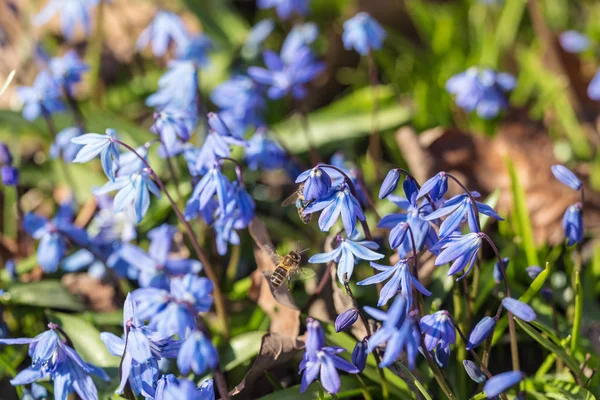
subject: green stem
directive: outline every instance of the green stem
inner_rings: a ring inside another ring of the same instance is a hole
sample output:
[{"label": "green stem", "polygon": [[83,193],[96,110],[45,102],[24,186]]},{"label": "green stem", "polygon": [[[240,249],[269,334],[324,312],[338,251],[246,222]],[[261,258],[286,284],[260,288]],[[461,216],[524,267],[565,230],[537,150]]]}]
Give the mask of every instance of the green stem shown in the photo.
[{"label": "green stem", "polygon": [[[466,346],[467,344],[461,336],[462,344],[456,343],[457,353],[456,361],[457,363],[458,396],[465,399],[467,390],[466,383],[466,372],[461,362],[466,358]],[[453,294],[454,316],[458,322],[457,326],[461,332],[465,330],[463,323],[464,314],[462,304],[462,298],[459,283],[455,282],[453,286]]]}]

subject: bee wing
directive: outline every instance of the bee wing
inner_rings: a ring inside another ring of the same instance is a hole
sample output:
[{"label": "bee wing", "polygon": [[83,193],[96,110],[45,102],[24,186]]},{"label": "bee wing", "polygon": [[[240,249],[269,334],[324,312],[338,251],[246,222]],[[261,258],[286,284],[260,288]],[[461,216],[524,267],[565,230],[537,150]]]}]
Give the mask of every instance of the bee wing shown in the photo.
[{"label": "bee wing", "polygon": [[284,207],[295,204],[298,198],[299,198],[299,194],[298,191],[296,191],[282,202],[281,206]]},{"label": "bee wing", "polygon": [[262,246],[261,251],[269,257],[270,257],[273,262],[277,265],[279,264],[281,260],[281,256],[278,255],[273,245],[271,244],[266,244]]},{"label": "bee wing", "polygon": [[304,280],[309,279],[315,276],[316,274],[314,270],[310,268],[304,267],[298,267],[300,268],[295,268],[290,271],[289,274],[289,279],[292,280]]}]

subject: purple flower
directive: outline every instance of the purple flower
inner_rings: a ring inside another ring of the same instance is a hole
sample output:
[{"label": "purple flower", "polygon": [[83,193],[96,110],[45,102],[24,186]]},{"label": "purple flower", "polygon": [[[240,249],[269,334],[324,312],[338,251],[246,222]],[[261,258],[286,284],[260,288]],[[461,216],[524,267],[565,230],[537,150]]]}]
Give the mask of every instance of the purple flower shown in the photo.
[{"label": "purple flower", "polygon": [[11,166],[5,165],[0,168],[0,172],[2,184],[6,186],[17,186],[19,182],[19,170]]},{"label": "purple flower", "polygon": [[456,104],[467,112],[476,111],[481,118],[488,119],[496,117],[501,111],[507,108],[508,104],[506,97],[506,93],[512,91],[516,84],[514,77],[507,73],[498,73],[490,69],[480,69],[476,67],[471,67],[466,71],[456,75],[449,79],[446,84],[446,88],[449,93],[456,95]]},{"label": "purple flower", "polygon": [[388,172],[380,188],[379,199],[383,199],[390,195],[396,189],[399,182],[401,175],[397,169],[393,169]]},{"label": "purple flower", "polygon": [[380,283],[389,278],[389,280],[383,287],[379,295],[378,306],[383,306],[400,290],[403,295],[407,297],[409,304],[412,304],[412,289],[413,287],[427,297],[432,294],[420,283],[418,279],[411,274],[409,265],[407,259],[400,259],[394,266],[386,266],[371,262],[371,266],[381,272],[371,277],[357,283],[357,285],[368,285]]},{"label": "purple flower", "polygon": [[494,398],[504,392],[511,387],[518,384],[526,377],[524,373],[520,371],[510,371],[495,375],[492,377],[485,383],[483,391],[485,395],[489,398]]},{"label": "purple flower", "polygon": [[527,304],[523,302],[510,297],[506,297],[502,300],[502,304],[507,310],[520,319],[527,322],[530,322],[536,319],[536,314],[534,310]]},{"label": "purple flower", "polygon": [[89,70],[89,66],[81,60],[75,50],[70,50],[62,57],[56,57],[51,59],[49,65],[50,70],[58,86],[64,88],[71,94],[73,91],[73,86],[77,83],[81,81],[81,75]]},{"label": "purple flower", "polygon": [[344,22],[344,30],[342,38],[344,44],[344,48],[348,50],[353,49],[357,51],[360,55],[365,56],[371,51],[380,49],[386,36],[386,32],[377,21],[366,12],[359,12],[358,14]]},{"label": "purple flower", "polygon": [[600,70],[599,68],[590,83],[588,87],[587,92],[589,98],[596,101],[600,101]]},{"label": "purple flower", "polygon": [[167,52],[170,41],[174,42],[178,48],[188,40],[188,35],[182,19],[176,14],[166,11],[158,11],[150,23],[139,36],[136,46],[139,51],[151,44],[153,54],[157,57],[161,57]]},{"label": "purple flower", "polygon": [[494,318],[486,316],[481,319],[473,329],[470,334],[466,348],[468,350],[474,349],[483,343],[494,330],[497,320],[494,316]]},{"label": "purple flower", "polygon": [[271,8],[275,8],[277,14],[279,18],[285,21],[289,19],[293,13],[301,15],[307,15],[309,6],[308,0],[258,0],[257,4],[259,8],[264,9]]},{"label": "purple flower", "polygon": [[440,240],[434,247],[435,250],[442,249],[435,261],[435,265],[439,266],[452,261],[453,262],[447,273],[448,277],[466,269],[465,273],[457,280],[461,279],[469,273],[473,266],[482,243],[482,234],[478,233],[469,233],[465,235],[452,234]]},{"label": "purple flower", "polygon": [[[441,225],[438,233],[440,237],[444,237],[449,234],[457,230],[462,222],[466,220],[471,232],[478,232],[477,218],[475,209],[471,200],[467,194],[461,194],[454,197],[445,202],[443,206],[424,217],[425,220],[432,221],[440,218],[446,216],[446,218]],[[476,201],[478,212],[500,221],[503,220],[492,208],[486,204]],[[478,192],[470,192],[475,199],[480,196]]]},{"label": "purple flower", "polygon": [[448,189],[448,178],[443,170],[425,182],[418,191],[417,200],[429,194],[433,201],[436,202],[443,198]]},{"label": "purple flower", "polygon": [[472,380],[479,384],[483,383],[488,379],[485,375],[481,370],[478,365],[473,362],[469,360],[463,360],[463,365],[465,370],[469,376]]},{"label": "purple flower", "polygon": [[331,188],[331,178],[319,165],[303,172],[296,178],[296,183],[303,183],[303,194],[305,201],[320,200],[324,198],[328,195]]},{"label": "purple flower", "polygon": [[445,366],[447,360],[450,352],[450,345],[455,343],[456,339],[456,333],[447,311],[441,310],[429,315],[422,317],[420,321],[420,327],[421,331],[424,336],[424,342],[426,351],[432,352],[435,350],[436,359],[441,366]]},{"label": "purple flower", "polygon": [[363,371],[366,366],[366,363],[368,355],[367,348],[368,350],[368,339],[366,338],[361,341],[357,342],[353,350],[352,357],[352,364],[357,368],[359,373]]},{"label": "purple flower", "polygon": [[22,113],[24,118],[29,121],[33,121],[40,116],[49,116],[53,114],[64,110],[64,105],[61,99],[62,93],[60,88],[48,71],[41,71],[38,74],[32,86],[28,87],[21,86],[17,88],[17,93],[24,105]]},{"label": "purple flower", "polygon": [[558,164],[552,166],[551,170],[556,179],[567,186],[574,190],[578,191],[582,188],[583,184],[575,174],[567,168],[562,165]]},{"label": "purple flower", "polygon": [[206,370],[208,368],[214,369],[218,363],[218,353],[211,341],[202,332],[194,331],[184,341],[179,351],[177,359],[177,365],[181,373],[186,375],[191,371],[198,375],[202,375]]},{"label": "purple flower", "polygon": [[63,36],[67,39],[71,41],[75,39],[75,29],[77,25],[81,25],[84,30],[86,35],[90,35],[92,26],[90,14],[92,9],[98,4],[98,0],[50,0],[46,5],[33,19],[33,24],[39,26],[47,23],[56,15],[60,15],[60,23]]},{"label": "purple flower", "polygon": [[577,31],[573,30],[569,30],[561,33],[559,37],[559,41],[561,46],[566,52],[571,53],[579,53],[583,52],[589,48],[590,42],[588,38],[583,34]]},{"label": "purple flower", "polygon": [[101,164],[106,175],[113,183],[115,179],[115,162],[118,163],[119,157],[118,146],[115,140],[118,139],[115,129],[106,129],[105,135],[90,133],[72,138],[70,142],[82,146],[72,162],[75,163],[86,163],[100,154]]},{"label": "purple flower", "polygon": [[571,246],[574,244],[581,244],[583,239],[584,231],[582,209],[581,203],[577,203],[568,207],[564,215],[562,220],[562,224],[567,240],[567,245]]},{"label": "purple flower", "polygon": [[379,260],[385,256],[374,251],[379,248],[377,243],[370,241],[357,241],[350,239],[340,237],[338,240],[339,244],[337,248],[329,252],[316,254],[309,259],[309,263],[325,263],[331,261],[338,263],[337,272],[339,281],[342,285],[350,280],[355,266],[360,260],[366,260],[370,261]]},{"label": "purple flower", "polygon": [[349,373],[359,373],[358,368],[336,355],[345,351],[342,347],[324,346],[324,332],[318,321],[313,320],[310,316],[307,320],[307,335],[306,350],[302,361],[300,365],[300,373],[303,373],[300,392],[303,393],[314,379],[319,376],[320,382],[324,389],[330,393],[337,393],[340,388],[340,381],[338,369]]},{"label": "purple flower", "polygon": [[381,368],[387,367],[396,361],[400,356],[403,351],[406,352],[409,368],[414,370],[416,356],[419,348],[419,336],[416,324],[412,315],[408,313],[409,309],[408,300],[405,295],[397,295],[387,313],[372,307],[364,307],[365,311],[378,320],[383,321],[383,325],[368,339],[368,352],[371,353],[379,346],[387,342],[384,355],[379,366]]},{"label": "purple flower", "polygon": [[260,169],[267,170],[265,171],[283,168],[287,162],[287,155],[284,149],[274,140],[269,138],[264,129],[258,129],[248,142],[245,151],[245,158],[249,169],[253,171]]},{"label": "purple flower", "polygon": [[322,231],[328,231],[337,221],[340,215],[347,235],[352,235],[356,226],[356,218],[365,222],[365,217],[358,201],[349,190],[347,184],[343,183],[338,190],[331,190],[329,196],[323,199],[312,202],[304,211],[305,215],[322,210],[319,220],[319,226]]},{"label": "purple flower", "polygon": [[349,328],[357,321],[358,317],[358,310],[354,307],[347,310],[341,314],[339,314],[335,321],[335,328],[336,332],[340,332],[345,330]]}]

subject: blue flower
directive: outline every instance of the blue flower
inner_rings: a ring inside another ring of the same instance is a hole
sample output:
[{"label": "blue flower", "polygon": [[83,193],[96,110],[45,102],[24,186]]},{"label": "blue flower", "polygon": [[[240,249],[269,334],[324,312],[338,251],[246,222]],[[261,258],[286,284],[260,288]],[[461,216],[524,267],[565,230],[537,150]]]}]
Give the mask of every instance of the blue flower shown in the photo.
[{"label": "blue flower", "polygon": [[183,40],[177,47],[177,58],[180,60],[193,62],[198,67],[204,67],[208,65],[208,53],[213,49],[213,43],[205,34],[197,34]]},{"label": "blue flower", "polygon": [[488,380],[485,384],[483,390],[484,394],[489,398],[494,398],[504,392],[511,387],[518,384],[520,382],[526,377],[524,373],[520,371],[510,371],[495,375]]},{"label": "blue flower", "polygon": [[344,48],[348,50],[355,49],[360,55],[365,56],[369,54],[371,50],[377,50],[381,48],[386,35],[386,33],[379,23],[366,12],[359,12],[358,14],[344,22],[344,30],[342,38],[344,44]]},{"label": "blue flower", "polygon": [[403,295],[407,297],[409,304],[412,304],[412,289],[413,287],[427,297],[432,294],[420,283],[418,279],[411,274],[409,265],[407,259],[400,259],[394,266],[388,266],[382,265],[372,262],[370,263],[372,267],[381,272],[356,284],[362,286],[380,283],[389,278],[389,280],[382,288],[379,295],[378,306],[384,306],[400,290]]},{"label": "blue flower", "polygon": [[171,335],[176,334],[181,338],[187,337],[187,333],[196,329],[195,317],[198,312],[207,312],[211,307],[213,301],[212,297],[213,285],[209,279],[191,274],[187,274],[182,277],[175,277],[171,279],[170,291],[153,288],[144,288],[135,290],[132,294],[138,305],[138,315],[141,320],[149,320],[149,328],[157,330],[160,334]]},{"label": "blue flower", "polygon": [[592,79],[588,87],[587,92],[589,98],[596,101],[600,101],[600,69],[598,69],[596,73]]},{"label": "blue flower", "polygon": [[330,393],[336,394],[340,388],[340,381],[338,369],[349,373],[359,373],[358,368],[336,355],[345,351],[342,347],[324,346],[324,332],[319,322],[309,317],[307,320],[307,335],[306,350],[302,361],[300,365],[300,372],[303,373],[300,391],[302,394],[314,380],[320,375],[320,382],[324,389]]},{"label": "blue flower", "polygon": [[463,360],[463,365],[465,370],[471,379],[475,382],[480,384],[486,382],[487,378],[483,372],[481,370],[478,365],[473,362],[474,361],[467,360]]},{"label": "blue flower", "polygon": [[329,252],[316,254],[309,259],[309,263],[325,263],[332,261],[338,263],[337,273],[339,281],[342,285],[351,279],[355,264],[362,260],[367,260],[369,261],[378,260],[384,257],[383,255],[374,251],[379,248],[378,244],[372,241],[356,241],[354,235],[350,238],[338,238],[339,244],[337,248]]},{"label": "blue flower", "polygon": [[5,165],[0,168],[0,173],[2,184],[6,186],[17,186],[19,182],[19,170],[11,166]]},{"label": "blue flower", "polygon": [[211,92],[211,99],[220,109],[220,115],[227,120],[228,124],[236,137],[242,137],[249,126],[254,125],[258,125],[262,123],[262,112],[265,106],[265,101],[263,95],[258,86],[252,79],[247,76],[241,75],[236,75],[218,86]]},{"label": "blue flower", "polygon": [[530,322],[536,319],[536,314],[534,310],[527,304],[523,302],[513,298],[509,297],[505,297],[502,301],[502,305],[511,313],[523,321]]},{"label": "blue flower", "polygon": [[562,224],[567,240],[567,245],[571,246],[574,244],[581,244],[583,239],[584,231],[582,209],[581,203],[577,203],[568,207],[564,215],[562,220]]},{"label": "blue flower", "polygon": [[81,246],[87,245],[88,241],[87,233],[82,229],[73,225],[71,216],[66,217],[67,212],[65,209],[71,207],[66,205],[61,205],[61,207],[51,222],[38,215],[31,213],[25,214],[23,221],[23,226],[26,232],[30,234],[33,238],[40,240],[37,251],[37,256],[38,262],[44,271],[48,273],[55,272],[66,251],[67,240],[71,241]]},{"label": "blue flower", "polygon": [[72,139],[81,136],[83,133],[79,127],[71,127],[61,130],[56,136],[52,144],[51,143],[49,154],[52,159],[62,158],[66,163],[72,163],[83,146],[73,142]]},{"label": "blue flower", "polygon": [[29,354],[33,360],[31,366],[23,370],[10,381],[13,386],[29,384],[35,381],[50,379],[54,381],[54,395],[56,399],[66,399],[70,393],[76,392],[83,400],[90,400],[97,399],[97,390],[90,374],[96,375],[105,381],[110,381],[109,377],[102,369],[83,361],[75,350],[63,342],[57,331],[58,326],[53,323],[48,324],[49,330],[42,333],[34,338],[0,339],[0,344],[29,344]]},{"label": "blue flower", "polygon": [[[428,194],[434,202],[440,201],[448,190],[448,178],[445,172],[442,171],[437,174],[428,180],[423,184],[419,190],[417,195],[417,199],[420,199]],[[410,198],[407,194],[407,197],[410,201]]]},{"label": "blue flower", "polygon": [[242,229],[247,227],[254,217],[255,211],[255,203],[253,199],[240,181],[236,180],[230,185],[230,191],[228,195],[229,202],[234,204],[228,204],[227,211],[228,216],[234,219],[234,223],[233,227],[236,229]]},{"label": "blue flower", "polygon": [[178,49],[184,44],[188,37],[183,20],[176,14],[166,11],[158,11],[150,23],[140,35],[137,41],[136,46],[139,51],[151,44],[153,54],[157,57],[162,57],[167,51],[171,40],[176,44]]},{"label": "blue flower", "polygon": [[231,138],[223,136],[211,129],[206,137],[204,143],[200,149],[193,147],[189,147],[185,148],[183,154],[189,169],[191,176],[207,175],[217,162],[219,158],[230,157],[231,153],[231,150],[229,146],[232,142]]},{"label": "blue flower", "polygon": [[0,164],[3,165],[11,165],[13,162],[13,157],[8,146],[4,142],[0,142]]},{"label": "blue flower", "polygon": [[242,51],[245,57],[252,58],[256,57],[259,53],[262,45],[267,38],[272,32],[275,27],[274,21],[270,19],[264,19],[253,26],[248,35],[244,43]]},{"label": "blue flower", "polygon": [[[497,284],[503,281],[503,275],[501,269],[500,271],[501,266],[499,262],[497,260],[494,265],[493,275],[495,283]],[[506,257],[502,258],[502,263],[504,266],[505,272],[508,267],[510,262],[510,258]]]},{"label": "blue flower", "polygon": [[566,52],[571,53],[579,53],[583,52],[589,48],[590,42],[588,38],[583,34],[577,31],[573,30],[562,32],[559,36],[559,41],[561,46]]},{"label": "blue flower", "polygon": [[51,59],[49,65],[50,70],[54,78],[59,86],[65,88],[69,93],[73,93],[73,85],[81,81],[81,75],[89,70],[89,66],[81,60],[75,50],[70,50],[62,57],[56,57]]},{"label": "blue flower", "polygon": [[493,317],[486,316],[481,319],[473,329],[470,334],[466,348],[468,350],[474,349],[483,343],[494,330],[495,326],[496,326],[497,318]]},{"label": "blue flower", "polygon": [[161,196],[160,190],[157,185],[153,182],[150,176],[145,169],[127,176],[119,176],[112,182],[110,181],[100,188],[93,191],[94,195],[102,195],[116,190],[118,191],[114,200],[114,211],[117,213],[128,209],[133,211],[137,223],[141,222],[150,205],[150,193],[154,194],[157,198]]},{"label": "blue flower", "polygon": [[435,265],[439,266],[449,262],[454,261],[448,271],[447,275],[450,276],[466,269],[465,273],[457,280],[461,279],[469,273],[473,266],[482,243],[482,238],[481,234],[472,232],[465,235],[456,234],[452,234],[440,240],[433,248],[437,250],[442,249],[435,261]]},{"label": "blue flower", "polygon": [[179,351],[177,361],[177,366],[182,374],[186,375],[191,371],[198,375],[202,375],[206,370],[208,368],[214,369],[218,363],[218,354],[212,342],[202,332],[194,331],[184,341]]},{"label": "blue flower", "polygon": [[307,15],[309,6],[308,0],[258,0],[257,5],[260,9],[275,8],[276,12],[279,18],[285,21],[289,19],[293,13],[301,15]]},{"label": "blue flower", "polygon": [[228,215],[222,217],[217,219],[214,224],[214,228],[216,235],[216,241],[217,251],[219,255],[223,256],[227,254],[227,244],[230,243],[233,245],[240,245],[240,238],[238,234],[234,229],[235,220]]},{"label": "blue flower", "polygon": [[118,139],[115,129],[106,129],[105,135],[90,133],[72,138],[71,142],[83,146],[79,151],[72,163],[84,163],[89,161],[99,155],[100,155],[102,167],[106,175],[111,181],[115,181],[115,166],[114,161],[118,162],[119,158],[118,146],[115,140]]},{"label": "blue flower", "polygon": [[380,346],[387,342],[384,355],[379,365],[380,368],[388,367],[398,359],[404,350],[408,360],[409,369],[414,369],[416,356],[419,348],[419,336],[416,324],[412,314],[408,314],[409,307],[407,298],[403,295],[398,295],[390,307],[387,313],[372,307],[364,307],[365,311],[370,314],[373,318],[383,322],[382,326],[368,339],[368,352],[370,353],[376,350]]},{"label": "blue flower", "polygon": [[447,311],[441,310],[429,315],[422,317],[420,321],[420,327],[421,331],[424,336],[424,343],[426,351],[432,352],[435,350],[436,359],[442,367],[446,365],[450,351],[450,345],[455,343],[456,339],[456,333]]},{"label": "blue flower", "polygon": [[90,14],[93,8],[98,4],[98,0],[50,0],[46,5],[33,19],[33,24],[39,26],[47,23],[56,15],[60,15],[62,33],[65,38],[71,41],[75,39],[75,29],[77,25],[82,26],[86,35],[90,35],[92,26]]},{"label": "blue flower", "polygon": [[265,171],[283,168],[287,162],[287,155],[284,149],[274,140],[268,137],[264,129],[258,129],[250,139],[245,150],[245,158],[249,169],[253,171],[260,169],[267,170]]},{"label": "blue flower", "polygon": [[23,395],[20,400],[43,400],[48,398],[48,393],[47,389],[43,386],[36,383],[32,383],[31,390],[25,389],[23,391]]},{"label": "blue flower", "polygon": [[562,165],[559,164],[551,166],[551,170],[556,179],[565,185],[573,189],[574,190],[578,191],[582,188],[583,184],[575,174],[567,168]]},{"label": "blue flower", "polygon": [[397,169],[393,169],[388,172],[380,188],[379,199],[383,199],[390,195],[396,189],[399,182],[401,176],[399,171]]},{"label": "blue flower", "polygon": [[354,307],[349,309],[338,315],[335,321],[335,328],[336,332],[340,332],[345,330],[349,328],[357,321],[358,317],[358,310]]},{"label": "blue flower", "polygon": [[195,187],[190,198],[187,203],[189,205],[197,201],[197,206],[200,210],[206,207],[209,201],[216,195],[220,209],[225,213],[226,211],[226,204],[228,203],[231,184],[226,176],[222,173],[218,164],[215,164],[202,178]]},{"label": "blue flower", "polygon": [[295,183],[303,183],[303,194],[305,201],[320,200],[324,198],[329,194],[332,184],[330,176],[319,165],[313,168],[302,172],[296,179]]},{"label": "blue flower", "polygon": [[322,231],[328,231],[337,221],[338,217],[341,217],[347,235],[351,235],[356,226],[356,218],[365,222],[365,217],[358,201],[353,195],[345,183],[337,190],[331,190],[329,196],[323,199],[312,202],[304,211],[305,215],[322,210],[319,220],[319,226]]},{"label": "blue flower", "polygon": [[368,355],[368,339],[364,338],[362,341],[358,341],[355,346],[352,353],[352,364],[357,368],[359,373],[363,371],[366,366],[366,363]]},{"label": "blue flower", "polygon": [[306,89],[304,85],[311,81],[325,69],[325,64],[316,61],[311,50],[307,46],[299,47],[291,59],[284,59],[272,51],[265,51],[263,55],[264,61],[267,68],[251,67],[248,69],[248,73],[252,79],[259,83],[269,86],[267,93],[268,98],[275,100],[279,99],[291,93],[294,98],[301,99],[306,96]]},{"label": "blue flower", "polygon": [[293,63],[296,52],[302,50],[302,48],[310,46],[317,38],[319,32],[317,26],[313,23],[306,23],[302,24],[296,24],[289,33],[283,43],[281,49],[281,59],[286,63]]},{"label": "blue flower", "polygon": [[212,379],[205,380],[198,389],[193,382],[186,379],[179,379],[172,375],[164,375],[158,382],[155,393],[152,398],[156,400],[179,400],[183,399],[188,400],[215,400],[214,388],[214,384]]},{"label": "blue flower", "polygon": [[488,119],[496,117],[501,111],[507,108],[508,104],[505,94],[514,89],[516,82],[513,76],[507,73],[498,73],[490,69],[480,69],[476,67],[471,67],[466,71],[456,75],[449,79],[446,84],[446,88],[449,93],[456,95],[456,104],[467,112],[476,111],[481,118]]},{"label": "blue flower", "polygon": [[182,110],[193,109],[197,109],[198,84],[197,67],[194,62],[188,61],[177,60],[169,62],[169,70],[158,80],[159,89],[153,94],[146,99],[146,105],[160,109],[165,109],[169,107]]},{"label": "blue flower", "polygon": [[103,332],[99,335],[112,355],[122,357],[120,368],[121,374],[121,381],[116,393],[122,394],[128,381],[134,393],[139,394],[148,387],[152,388],[156,386],[158,379],[158,361],[162,358],[175,358],[180,347],[180,343],[171,339],[170,335],[162,335],[143,325],[142,321],[138,316],[137,306],[133,298],[132,294],[128,294],[124,304],[123,320],[125,340],[109,332]]},{"label": "blue flower", "polygon": [[[476,212],[470,197],[466,194],[461,194],[454,197],[445,202],[443,206],[424,217],[426,221],[433,221],[446,215],[446,219],[442,222],[438,233],[440,237],[444,237],[457,230],[462,222],[466,220],[471,232],[478,232],[479,228],[477,224],[477,219]],[[494,210],[494,209],[486,204],[476,201],[478,212],[500,221],[504,220]],[[480,196],[478,192],[471,192],[471,196],[475,198]]]},{"label": "blue flower", "polygon": [[194,112],[168,108],[154,113],[154,123],[150,130],[154,133],[160,136],[162,145],[164,146],[166,152],[169,156],[173,156],[182,150],[179,142],[182,141],[184,142],[189,140],[197,122],[197,117]]},{"label": "blue flower", "polygon": [[32,86],[28,87],[21,86],[17,88],[17,93],[19,97],[24,104],[22,113],[24,118],[30,121],[34,120],[40,116],[49,116],[53,114],[64,110],[64,105],[61,99],[62,94],[60,88],[48,71],[41,71],[38,74]]}]

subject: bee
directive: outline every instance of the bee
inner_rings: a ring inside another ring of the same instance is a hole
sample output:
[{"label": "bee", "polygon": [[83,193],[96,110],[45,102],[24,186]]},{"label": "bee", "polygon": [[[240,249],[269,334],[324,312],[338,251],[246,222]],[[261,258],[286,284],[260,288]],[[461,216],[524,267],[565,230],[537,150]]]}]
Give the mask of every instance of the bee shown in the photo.
[{"label": "bee", "polygon": [[301,184],[296,191],[282,202],[281,206],[285,207],[295,203],[298,213],[298,215],[304,224],[308,224],[311,219],[311,214],[305,214],[304,212],[307,207],[313,202],[311,201],[306,201],[303,194],[303,184]]},{"label": "bee", "polygon": [[308,249],[301,251],[291,251],[285,255],[281,256],[277,254],[271,246],[265,246],[263,250],[267,252],[277,266],[268,279],[273,289],[277,289],[287,280],[289,288],[292,280],[301,280],[308,279],[314,276],[315,272],[311,268],[300,267],[301,254]]}]

